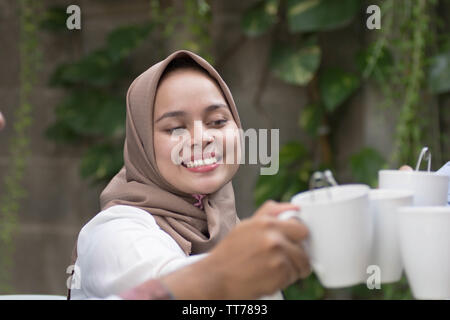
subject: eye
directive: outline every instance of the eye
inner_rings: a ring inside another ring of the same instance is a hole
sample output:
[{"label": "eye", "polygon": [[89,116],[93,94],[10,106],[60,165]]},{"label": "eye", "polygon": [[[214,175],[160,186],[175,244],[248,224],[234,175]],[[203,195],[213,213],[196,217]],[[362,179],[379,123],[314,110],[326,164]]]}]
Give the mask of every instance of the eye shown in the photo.
[{"label": "eye", "polygon": [[176,127],[164,130],[165,131],[168,133],[172,134],[175,130],[179,129],[183,129],[185,128],[181,126],[177,126],[179,127]]},{"label": "eye", "polygon": [[215,126],[219,126],[224,124],[229,120],[223,119],[219,119],[221,120],[216,120],[209,123]]}]

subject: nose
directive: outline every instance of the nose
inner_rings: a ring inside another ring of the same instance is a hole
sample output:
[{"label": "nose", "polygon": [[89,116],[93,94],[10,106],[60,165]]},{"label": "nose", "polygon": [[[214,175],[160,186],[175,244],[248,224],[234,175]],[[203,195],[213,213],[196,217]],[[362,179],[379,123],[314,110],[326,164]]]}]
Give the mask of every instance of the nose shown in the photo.
[{"label": "nose", "polygon": [[214,140],[214,138],[208,131],[205,127],[202,121],[196,121],[194,125],[193,133],[191,133],[191,148],[193,152],[194,156],[195,155],[199,154],[201,156],[202,153],[206,146]]}]

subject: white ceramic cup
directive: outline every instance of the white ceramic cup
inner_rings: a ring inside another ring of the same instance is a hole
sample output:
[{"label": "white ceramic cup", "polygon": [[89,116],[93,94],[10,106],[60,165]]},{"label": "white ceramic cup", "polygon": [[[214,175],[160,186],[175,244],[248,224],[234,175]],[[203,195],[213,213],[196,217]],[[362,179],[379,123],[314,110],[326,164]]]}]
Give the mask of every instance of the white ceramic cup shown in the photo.
[{"label": "white ceramic cup", "polygon": [[413,294],[416,299],[450,299],[450,207],[403,207],[399,209],[399,222],[398,227],[401,252],[403,262],[406,275]]},{"label": "white ceramic cup", "polygon": [[309,230],[309,236],[304,245],[314,271],[323,286],[329,288],[342,288],[365,282],[367,277],[366,271],[369,263],[372,233],[371,216],[370,218],[368,194],[370,189],[367,185],[339,185],[305,192],[295,195],[290,202],[299,206],[299,211],[288,210],[280,214],[279,219],[287,219],[293,217],[301,218]]},{"label": "white ceramic cup", "polygon": [[389,283],[399,281],[402,276],[403,267],[401,258],[400,247],[397,231],[398,217],[398,208],[404,206],[411,206],[413,201],[413,192],[405,190],[375,189],[369,191],[369,201],[373,224],[373,234],[370,264],[378,266],[381,272],[381,283]]},{"label": "white ceramic cup", "polygon": [[413,206],[443,206],[447,205],[448,190],[450,177],[448,176],[437,174],[433,172],[419,171],[384,170],[380,170],[378,174],[379,180],[379,189],[398,189],[409,190],[414,193]]}]

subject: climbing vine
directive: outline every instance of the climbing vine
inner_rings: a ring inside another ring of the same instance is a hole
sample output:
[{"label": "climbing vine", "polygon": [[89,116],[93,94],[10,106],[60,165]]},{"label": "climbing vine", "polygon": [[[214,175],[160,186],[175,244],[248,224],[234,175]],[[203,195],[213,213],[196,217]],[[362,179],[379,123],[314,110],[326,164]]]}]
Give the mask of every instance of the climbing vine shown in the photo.
[{"label": "climbing vine", "polygon": [[8,145],[9,159],[8,169],[3,182],[4,186],[0,201],[0,293],[12,291],[11,282],[11,273],[13,266],[14,243],[13,239],[17,226],[22,201],[26,195],[26,191],[22,185],[30,154],[30,138],[28,130],[32,123],[32,111],[33,107],[31,95],[36,84],[40,58],[40,54],[37,33],[37,27],[39,16],[39,9],[37,1],[29,0],[19,0],[18,6],[20,21],[20,39],[19,43],[20,59],[20,68],[19,79],[20,83],[19,104],[14,113],[11,123],[13,127],[13,133]]},{"label": "climbing vine", "polygon": [[373,46],[374,48],[365,75],[370,74],[376,61],[384,54],[389,56],[389,62],[383,72],[377,72],[376,76],[384,97],[384,107],[388,107],[393,110],[399,110],[395,135],[393,153],[390,160],[397,165],[404,163],[413,164],[422,146],[431,143],[434,147],[434,154],[439,160],[440,152],[439,143],[432,143],[433,140],[440,140],[439,136],[430,136],[425,133],[430,132],[430,126],[434,124],[436,115],[431,112],[437,108],[431,102],[428,82],[434,80],[427,77],[427,71],[430,66],[431,60],[428,56],[435,40],[435,25],[433,21],[433,11],[437,4],[437,0],[429,1],[424,0],[402,1],[387,0],[380,3],[385,20],[379,37]]},{"label": "climbing vine", "polygon": [[[182,39],[179,44],[179,47],[195,52],[213,64],[212,47],[210,28],[212,17],[210,5],[210,1],[206,0],[187,0],[183,2],[182,14],[179,14],[171,1],[150,0],[150,20],[157,26],[156,31],[161,36],[163,41],[168,42],[172,40],[177,29],[184,31]],[[162,52],[160,56],[165,56]]]}]

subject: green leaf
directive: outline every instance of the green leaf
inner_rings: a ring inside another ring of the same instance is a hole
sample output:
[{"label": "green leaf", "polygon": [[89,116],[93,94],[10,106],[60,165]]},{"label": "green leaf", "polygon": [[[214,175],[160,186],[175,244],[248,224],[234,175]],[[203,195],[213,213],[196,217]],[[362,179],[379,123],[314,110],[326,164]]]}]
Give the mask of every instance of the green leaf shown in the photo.
[{"label": "green leaf", "polygon": [[39,24],[40,28],[51,31],[69,31],[66,25],[66,23],[68,16],[66,12],[66,7],[52,6],[44,12]]},{"label": "green leaf", "polygon": [[256,206],[260,206],[263,202],[270,199],[278,201],[280,200],[283,194],[285,188],[289,181],[289,173],[286,168],[280,167],[278,173],[274,175],[260,175],[258,180],[254,189],[254,199]]},{"label": "green leaf", "polygon": [[378,171],[384,167],[386,163],[384,159],[380,153],[375,150],[371,148],[364,148],[359,152],[352,155],[350,159],[350,163],[352,175],[358,183],[362,183],[370,185],[372,187],[376,187],[378,175]]},{"label": "green leaf", "polygon": [[437,94],[441,94],[450,91],[450,50],[449,52],[441,53],[435,56],[431,60],[428,76],[428,81],[429,87],[432,93]]},{"label": "green leaf", "polygon": [[69,86],[80,84],[85,84],[95,86],[101,86],[110,85],[125,77],[126,73],[122,65],[114,62],[109,55],[108,51],[104,49],[99,49],[87,55],[77,62],[73,63],[64,64],[58,67],[53,74],[50,81],[50,85]]},{"label": "green leaf", "polygon": [[291,32],[306,32],[327,31],[345,26],[351,22],[360,8],[361,2],[360,0],[288,0],[287,11],[288,25]]},{"label": "green leaf", "polygon": [[302,191],[305,189],[305,184],[301,181],[297,179],[292,178],[288,183],[287,187],[284,191],[281,197],[280,201],[287,202],[289,202],[293,196]]},{"label": "green leaf", "polygon": [[303,158],[307,155],[307,151],[305,147],[300,143],[296,141],[291,141],[282,146],[281,151],[280,149],[279,155],[280,163],[279,161],[280,166],[286,166],[298,161]]},{"label": "green leaf", "polygon": [[154,25],[148,24],[138,25],[124,26],[114,30],[108,35],[107,40],[107,51],[114,62],[126,57],[144,41],[148,36]]},{"label": "green leaf", "polygon": [[123,153],[122,149],[111,144],[105,143],[106,144],[101,144],[90,147],[84,154],[81,161],[80,173],[83,178],[92,177],[95,182],[102,182],[109,181],[120,169],[123,165]]},{"label": "green leaf", "polygon": [[261,175],[258,180],[254,189],[254,199],[257,206],[261,205],[265,201],[269,199],[280,201],[288,201],[292,195],[306,188],[307,184],[299,177],[303,176],[303,171],[310,167],[310,163],[304,159],[307,157],[307,150],[303,145],[295,141],[286,144],[281,148],[279,160],[280,166],[278,173],[275,175]]},{"label": "green leaf", "polygon": [[142,25],[121,27],[111,32],[107,38],[107,45],[103,48],[94,51],[88,54],[76,62],[60,65],[51,76],[50,85],[69,86],[84,84],[95,86],[104,86],[114,84],[127,76],[125,68],[121,60],[126,57],[144,41],[153,27],[149,23]]},{"label": "green leaf", "polygon": [[301,113],[298,121],[301,128],[305,131],[312,136],[317,136],[318,130],[321,125],[323,116],[323,112],[321,106],[317,104],[310,104],[303,109]]},{"label": "green leaf", "polygon": [[288,287],[283,291],[285,295],[287,300],[312,300],[323,299],[325,294],[325,289],[320,283],[315,273],[312,273],[307,279],[300,280],[293,284]]},{"label": "green leaf", "polygon": [[45,137],[54,141],[57,143],[65,144],[74,144],[79,143],[82,139],[82,137],[63,121],[56,121],[47,128],[44,133]]},{"label": "green leaf", "polygon": [[374,44],[370,44],[366,49],[359,52],[356,56],[356,60],[358,68],[360,72],[363,76],[365,78],[372,76],[378,81],[384,81],[390,77],[390,73],[394,65],[394,59],[392,54],[386,46],[382,47],[378,47]]},{"label": "green leaf", "polygon": [[344,71],[338,68],[329,68],[324,71],[320,78],[319,82],[319,86],[323,102],[327,111],[332,113],[338,107],[353,93],[354,93],[359,86],[360,82],[358,78],[354,75],[350,73]]},{"label": "green leaf", "polygon": [[303,47],[296,48],[298,47],[281,44],[276,46],[272,51],[270,65],[272,72],[279,78],[288,83],[296,85],[305,85],[312,79],[319,66],[321,57],[321,49],[315,44],[309,44]]},{"label": "green leaf", "polygon": [[278,0],[262,0],[259,1],[248,9],[246,11],[243,16],[242,21],[242,27],[245,34],[250,37],[255,37],[265,33],[267,30],[277,22]]},{"label": "green leaf", "polygon": [[82,136],[93,135],[103,135],[112,136],[124,131],[125,119],[126,112],[125,105],[125,98],[104,93],[94,90],[76,90],[65,98],[56,108],[57,119],[74,132]]}]

